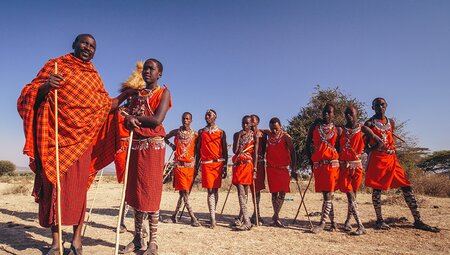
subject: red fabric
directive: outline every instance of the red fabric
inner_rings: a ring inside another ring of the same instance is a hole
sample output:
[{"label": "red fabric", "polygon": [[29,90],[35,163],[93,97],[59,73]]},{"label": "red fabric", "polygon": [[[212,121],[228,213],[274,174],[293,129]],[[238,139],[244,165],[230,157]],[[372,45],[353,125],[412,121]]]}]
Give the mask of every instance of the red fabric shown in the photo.
[{"label": "red fabric", "polygon": [[360,186],[362,182],[363,174],[363,170],[364,169],[360,168],[353,170],[351,170],[343,165],[340,166],[339,177],[338,185],[340,191],[346,193],[352,191],[356,193],[359,189]]},{"label": "red fabric", "polygon": [[333,168],[331,164],[325,164],[327,165],[323,165],[316,167],[318,168],[314,168],[313,172],[315,180],[315,191],[317,192],[321,192],[328,191],[328,192],[337,190],[338,186],[339,172],[339,167],[334,167]]},{"label": "red fabric", "polygon": [[123,183],[126,160],[127,151],[129,142],[125,139],[128,139],[130,134],[129,135],[129,130],[126,129],[124,125],[124,121],[125,119],[123,115],[118,111],[117,112],[117,119],[116,124],[117,122],[117,127],[120,139],[119,146],[119,148],[114,156],[114,160],[116,172],[116,176],[119,183]]},{"label": "red fabric", "polygon": [[[338,153],[334,147],[337,140],[337,131],[335,127],[328,132],[334,132],[333,136],[327,140],[328,144],[322,141],[319,131],[319,124],[313,129],[313,134],[314,152],[311,157],[312,162],[320,162],[326,160],[336,160],[340,157]],[[339,167],[334,167],[330,164],[324,164],[326,165],[315,166],[313,170],[315,181],[315,192],[331,191],[335,191],[338,187]]]},{"label": "red fabric", "polygon": [[223,168],[224,162],[214,162],[212,163],[206,164],[202,164],[202,169],[201,167],[202,175],[202,187],[211,189],[212,188],[220,188],[222,183],[222,179],[221,176]]},{"label": "red fabric", "polygon": [[[202,162],[219,159],[223,157],[222,150],[222,145],[223,131],[219,129],[215,132],[211,132],[205,131],[200,132],[201,138],[200,157]],[[214,162],[212,163],[202,164],[202,188],[220,188],[222,181],[221,175],[223,168],[225,162]]]},{"label": "red fabric", "polygon": [[[49,77],[54,71],[55,62],[58,63],[58,71],[64,78],[58,91],[59,156],[61,176],[63,178],[68,169],[73,165],[93,142],[108,117],[112,101],[105,90],[101,79],[91,62],[85,62],[70,54],[55,59],[49,60],[31,83],[26,85],[23,89],[17,103],[17,109],[23,120],[24,130],[26,141],[23,151],[30,159],[30,166],[32,170],[36,169],[35,158],[37,154],[34,147],[36,143],[44,173],[48,180],[52,183],[56,183],[55,136],[54,101],[54,90],[50,91],[40,105],[36,112],[34,108],[39,87],[47,81]],[[90,174],[95,176],[95,171]],[[34,131],[33,123],[36,123]],[[99,166],[104,164],[100,161]]]},{"label": "red fabric", "polygon": [[[144,212],[154,212],[159,211],[162,192],[163,182],[164,159],[165,155],[165,148],[161,148],[155,149],[151,144],[147,149],[137,150],[131,150],[130,161],[127,185],[126,198],[127,204],[139,211]],[[162,141],[160,146],[164,146],[164,141]]]},{"label": "red fabric", "polygon": [[365,185],[374,189],[387,190],[390,188],[398,188],[402,187],[411,186],[411,185],[407,178],[403,169],[399,163],[396,154],[388,154],[384,152],[378,151],[372,151],[369,155],[368,163],[368,167],[366,173],[365,181]]},{"label": "red fabric", "polygon": [[267,143],[266,154],[267,165],[266,168],[267,178],[269,189],[271,193],[278,192],[290,192],[290,188],[289,185],[290,181],[290,177],[288,168],[291,162],[290,156],[290,152],[287,144],[284,138],[287,134],[283,133],[283,135],[277,140],[273,134],[269,135]]},{"label": "red fabric", "polygon": [[[92,147],[89,147],[79,160],[72,165],[68,170],[65,176],[65,178],[61,179],[61,213],[62,225],[78,225],[84,222],[86,207],[86,202],[88,181],[89,177],[90,157],[92,151]],[[42,178],[42,187],[39,202],[39,222],[41,226],[48,227],[58,224],[57,209],[57,191],[56,186],[47,179],[45,175],[44,176],[40,175],[38,170],[37,178]]]},{"label": "red fabric", "polygon": [[175,153],[175,160],[179,162],[194,162],[195,158],[195,149],[196,133],[194,132],[191,133],[191,136],[183,138],[180,134],[179,130],[178,133],[175,137],[174,139],[174,143],[176,148]]},{"label": "red fabric", "polygon": [[316,162],[324,160],[329,160],[338,159],[339,155],[337,151],[336,151],[334,147],[336,143],[338,137],[336,128],[334,127],[330,132],[334,132],[334,135],[328,140],[327,141],[331,146],[331,147],[322,141],[319,131],[319,125],[318,125],[314,128],[313,132],[313,136],[314,152],[311,157],[312,162]]},{"label": "red fabric", "polygon": [[[382,151],[373,150],[369,155],[368,165],[366,172],[365,185],[375,189],[386,190],[390,188],[397,188],[411,186],[407,178],[403,169],[399,163],[396,154],[389,154]],[[395,144],[392,132],[392,126],[382,134],[382,131],[374,126],[370,128],[377,136],[381,137],[385,136],[385,147],[382,149],[389,150],[395,150]],[[375,145],[374,141],[370,140],[368,144]],[[382,123],[386,124],[387,120],[383,120]]]},{"label": "red fabric", "polygon": [[194,168],[193,168],[176,167],[174,171],[174,178],[173,185],[174,189],[178,191],[179,190],[189,191],[191,187],[192,181],[193,183],[194,173]]},{"label": "red fabric", "polygon": [[[257,173],[256,180],[254,180],[255,184],[255,191],[258,192],[265,189],[265,181],[266,171],[265,162],[258,162],[257,167]],[[251,188],[253,191],[253,185],[252,183]]]},{"label": "red fabric", "polygon": [[253,183],[253,163],[249,162],[249,163],[237,165],[238,166],[233,166],[232,171],[232,184],[236,185],[240,184],[245,185],[249,185]]}]

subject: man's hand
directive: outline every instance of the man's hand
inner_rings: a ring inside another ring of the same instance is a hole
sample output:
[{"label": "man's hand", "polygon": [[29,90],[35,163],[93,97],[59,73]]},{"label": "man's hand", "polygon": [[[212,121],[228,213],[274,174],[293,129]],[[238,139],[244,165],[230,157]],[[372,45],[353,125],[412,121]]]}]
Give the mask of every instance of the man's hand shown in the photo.
[{"label": "man's hand", "polygon": [[257,178],[257,173],[255,170],[253,173],[253,180],[256,180]]},{"label": "man's hand", "polygon": [[227,176],[227,167],[225,164],[222,171],[222,179],[225,179]]},{"label": "man's hand", "polygon": [[297,172],[293,171],[291,173],[291,178],[295,179],[297,181],[298,180],[298,176]]},{"label": "man's hand", "polygon": [[377,145],[376,143],[376,149],[383,149],[385,147],[385,143],[384,143],[383,139],[382,139],[378,136],[376,135],[372,138],[376,141]]},{"label": "man's hand", "polygon": [[42,86],[47,86],[49,90],[50,89],[55,88],[59,88],[60,86],[61,81],[65,80],[64,79],[60,74],[52,74],[48,79],[46,83]]},{"label": "man's hand", "polygon": [[135,116],[129,115],[125,117],[125,127],[130,130],[132,130],[136,128],[140,128],[141,124],[138,119]]},{"label": "man's hand", "polygon": [[130,88],[130,89],[125,90],[124,92],[126,93],[126,97],[128,98],[138,94],[139,92],[139,90]]}]

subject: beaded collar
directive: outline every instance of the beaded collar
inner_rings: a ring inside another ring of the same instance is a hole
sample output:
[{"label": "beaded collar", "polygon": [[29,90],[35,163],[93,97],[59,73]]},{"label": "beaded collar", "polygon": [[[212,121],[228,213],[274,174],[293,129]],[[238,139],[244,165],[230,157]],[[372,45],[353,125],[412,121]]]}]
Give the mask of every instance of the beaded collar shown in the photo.
[{"label": "beaded collar", "polygon": [[212,126],[207,126],[203,128],[204,131],[210,133],[210,134],[214,133],[218,131],[220,131],[219,127],[216,125]]},{"label": "beaded collar", "polygon": [[272,145],[278,144],[281,140],[284,134],[284,132],[282,131],[280,131],[274,135],[270,135],[268,140],[268,143]]}]

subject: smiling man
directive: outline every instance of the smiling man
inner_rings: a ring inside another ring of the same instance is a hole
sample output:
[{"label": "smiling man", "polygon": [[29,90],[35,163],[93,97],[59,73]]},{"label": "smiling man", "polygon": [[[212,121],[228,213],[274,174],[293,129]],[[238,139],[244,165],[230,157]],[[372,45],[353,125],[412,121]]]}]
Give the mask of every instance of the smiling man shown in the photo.
[{"label": "smiling man", "polygon": [[[74,233],[69,254],[82,254],[81,233],[86,207],[86,195],[89,185],[95,176],[96,170],[101,168],[90,167],[98,155],[103,155],[96,164],[101,164],[113,159],[115,148],[111,146],[95,146],[94,142],[100,143],[99,135],[100,131],[107,121],[109,113],[130,95],[134,94],[135,90],[127,90],[114,99],[110,98],[105,90],[101,79],[91,61],[96,51],[96,42],[93,36],[89,34],[81,34],[76,37],[72,45],[73,52],[47,62],[32,82],[24,87],[18,100],[18,112],[23,120],[24,130],[26,141],[23,152],[30,157],[30,167],[36,174],[33,195],[39,204],[39,222],[41,226],[51,228],[52,234],[52,245],[47,254],[59,254],[57,213],[56,200],[56,163],[54,97],[55,89],[58,89],[58,102],[59,162],[61,182],[61,225],[73,225]],[[110,158],[103,154],[106,150],[110,150]],[[58,67],[57,75],[55,71],[56,63]]]}]

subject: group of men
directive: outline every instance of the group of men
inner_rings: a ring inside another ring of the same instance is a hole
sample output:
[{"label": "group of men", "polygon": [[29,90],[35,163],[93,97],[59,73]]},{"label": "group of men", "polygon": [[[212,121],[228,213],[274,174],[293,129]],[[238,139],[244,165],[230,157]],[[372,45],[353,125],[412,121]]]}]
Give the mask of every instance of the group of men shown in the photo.
[{"label": "group of men", "polygon": [[[166,134],[162,124],[172,104],[169,90],[157,84],[163,73],[163,65],[156,59],[145,60],[141,73],[144,84],[142,89],[124,89],[116,98],[111,99],[105,90],[101,79],[91,62],[96,50],[96,41],[91,34],[79,34],[72,44],[73,53],[48,61],[32,82],[24,87],[18,100],[18,110],[23,122],[26,141],[23,152],[30,157],[30,166],[36,174],[33,194],[39,205],[39,222],[44,227],[50,227],[52,234],[52,245],[47,255],[60,254],[58,225],[73,225],[74,232],[69,255],[82,254],[81,232],[86,208],[86,193],[98,170],[112,162],[122,148],[120,129],[127,134],[133,130],[133,139],[124,145],[131,146],[126,197],[126,203],[135,210],[135,234],[133,240],[119,251],[126,254],[146,247],[145,254],[158,254],[157,235],[166,142],[175,152],[174,188],[179,191],[180,196],[171,220],[177,222],[180,208],[183,202],[191,218],[191,224],[195,227],[201,226],[189,202],[189,194],[197,173],[201,168],[202,187],[207,189],[207,200],[210,216],[209,227],[216,228],[216,209],[219,197],[218,190],[227,174],[228,151],[225,132],[216,125],[217,113],[210,108],[205,115],[206,126],[197,132],[191,128],[192,116],[188,111],[182,115],[182,126]],[[364,149],[370,151],[366,176],[366,186],[373,188],[373,202],[377,218],[376,228],[389,229],[381,214],[381,190],[400,187],[415,219],[414,227],[435,232],[439,230],[422,222],[411,186],[396,158],[393,134],[395,123],[385,116],[387,104],[383,98],[376,98],[371,105],[376,114],[363,125],[357,123],[357,112],[355,107],[348,107],[345,112],[347,123],[344,128],[333,125],[334,106],[328,103],[323,110],[323,116],[315,121],[310,129],[306,143],[315,179],[315,190],[323,193],[322,217],[319,224],[312,229],[313,234],[324,229],[327,217],[331,222],[331,229],[336,229],[332,199],[334,191],[339,189],[347,194],[349,206],[344,229],[351,231],[350,217],[354,216],[358,224],[357,235],[366,233],[357,209],[356,194],[362,179],[363,170],[360,157]],[[263,223],[259,209],[260,193],[265,187],[265,177],[272,197],[273,213],[273,225],[283,227],[279,214],[289,187],[291,177],[297,179],[296,155],[291,137],[284,131],[278,118],[271,118],[269,130],[258,129],[259,119],[258,115],[245,115],[242,120],[242,130],[233,135],[233,171],[232,184],[237,187],[240,210],[239,216],[234,225],[239,230],[250,230],[253,224]],[[57,167],[61,173],[61,211],[57,210]],[[249,191],[254,195],[254,214],[250,216],[246,205]],[[128,104],[121,110],[123,126],[118,126],[118,108],[126,99]],[[149,219],[148,243],[142,230],[145,217]],[[59,118],[55,119],[55,105],[57,98]],[[59,140],[58,145],[54,136],[57,132]],[[58,223],[58,212],[63,220]],[[55,156],[58,147],[59,162]],[[169,141],[174,136],[174,144]]]}]

